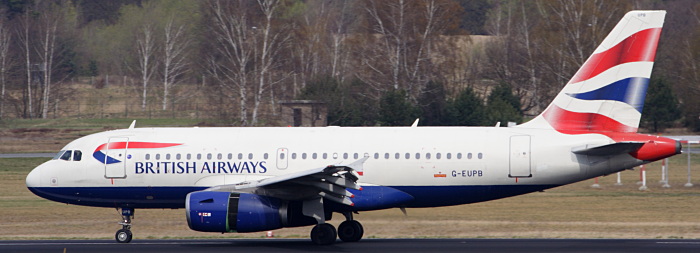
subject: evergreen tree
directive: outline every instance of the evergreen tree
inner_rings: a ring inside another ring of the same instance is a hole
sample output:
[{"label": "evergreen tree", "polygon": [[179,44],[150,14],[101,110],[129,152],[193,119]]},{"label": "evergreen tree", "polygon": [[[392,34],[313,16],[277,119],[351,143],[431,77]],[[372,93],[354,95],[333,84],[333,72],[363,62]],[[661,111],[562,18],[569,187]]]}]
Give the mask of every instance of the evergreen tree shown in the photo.
[{"label": "evergreen tree", "polygon": [[445,112],[446,108],[446,96],[444,86],[441,82],[430,81],[424,88],[418,100],[418,104],[421,111],[421,125],[428,126],[437,126],[444,125]]},{"label": "evergreen tree", "polygon": [[446,112],[447,116],[445,120],[446,125],[461,126],[481,126],[488,125],[485,109],[483,101],[470,87],[457,94],[459,95],[448,103]]},{"label": "evergreen tree", "polygon": [[664,129],[673,125],[674,121],[680,119],[681,115],[681,111],[678,105],[678,100],[663,77],[652,78],[651,83],[648,88],[647,95],[645,99],[645,105],[641,120],[642,126],[656,133],[660,132]]},{"label": "evergreen tree", "polygon": [[418,116],[418,109],[408,101],[406,92],[403,90],[393,90],[385,93],[380,99],[379,122],[384,126],[410,126]]},{"label": "evergreen tree", "polygon": [[487,99],[488,103],[487,108],[489,124],[494,124],[498,122],[505,124],[508,122],[513,122],[520,123],[523,119],[521,108],[520,100],[513,95],[510,85],[505,83],[501,83],[492,90]]},{"label": "evergreen tree", "polygon": [[360,90],[367,85],[358,80],[354,80],[348,85],[343,85],[334,78],[330,77],[322,77],[311,80],[301,92],[297,99],[322,101],[326,104],[328,111],[328,124],[339,126],[370,126],[375,124],[376,110],[372,109],[375,104],[362,97]]}]

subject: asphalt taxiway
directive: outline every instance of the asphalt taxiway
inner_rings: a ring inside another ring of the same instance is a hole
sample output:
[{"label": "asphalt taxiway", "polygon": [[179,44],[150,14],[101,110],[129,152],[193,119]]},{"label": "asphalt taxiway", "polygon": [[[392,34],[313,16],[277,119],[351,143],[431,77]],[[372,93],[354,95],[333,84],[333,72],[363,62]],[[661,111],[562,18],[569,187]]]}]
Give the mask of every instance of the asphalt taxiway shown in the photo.
[{"label": "asphalt taxiway", "polygon": [[344,243],[339,241],[335,244],[326,246],[313,245],[309,239],[240,239],[222,240],[217,240],[135,240],[128,244],[119,244],[111,240],[41,240],[19,241],[0,241],[0,252],[64,252],[68,253],[79,252],[254,252],[258,253],[269,252],[429,252],[633,252],[637,253],[654,252],[700,252],[700,240],[668,239],[670,240],[640,239],[367,239],[354,243]]}]

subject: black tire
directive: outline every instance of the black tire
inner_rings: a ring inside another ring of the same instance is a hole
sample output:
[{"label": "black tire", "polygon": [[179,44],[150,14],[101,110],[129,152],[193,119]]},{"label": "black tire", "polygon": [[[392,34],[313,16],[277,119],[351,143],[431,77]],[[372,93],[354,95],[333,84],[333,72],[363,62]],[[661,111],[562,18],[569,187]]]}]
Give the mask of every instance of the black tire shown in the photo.
[{"label": "black tire", "polygon": [[115,235],[115,238],[118,243],[128,243],[132,240],[132,236],[133,236],[131,231],[127,229],[121,229],[117,231]]},{"label": "black tire", "polygon": [[324,224],[319,224],[315,226],[311,231],[310,235],[312,242],[318,245],[328,245],[333,244],[336,240],[337,236],[337,232],[334,226],[325,222]]},{"label": "black tire", "polygon": [[348,220],[341,223],[338,228],[338,236],[342,241],[347,242],[355,242],[359,241],[362,237],[364,232],[363,226],[359,222],[355,220]]}]

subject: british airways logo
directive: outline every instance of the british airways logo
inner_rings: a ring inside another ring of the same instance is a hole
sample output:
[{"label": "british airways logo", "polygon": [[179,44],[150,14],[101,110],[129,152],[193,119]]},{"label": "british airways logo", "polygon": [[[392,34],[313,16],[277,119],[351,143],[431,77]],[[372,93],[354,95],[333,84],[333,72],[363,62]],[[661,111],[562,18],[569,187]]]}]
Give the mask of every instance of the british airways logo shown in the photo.
[{"label": "british airways logo", "polygon": [[108,150],[142,149],[147,148],[151,149],[156,148],[163,148],[176,146],[183,145],[176,143],[167,143],[145,142],[111,142],[99,145],[93,153],[93,157],[98,161],[105,164],[111,164],[123,162],[116,158],[109,156],[103,151]]}]

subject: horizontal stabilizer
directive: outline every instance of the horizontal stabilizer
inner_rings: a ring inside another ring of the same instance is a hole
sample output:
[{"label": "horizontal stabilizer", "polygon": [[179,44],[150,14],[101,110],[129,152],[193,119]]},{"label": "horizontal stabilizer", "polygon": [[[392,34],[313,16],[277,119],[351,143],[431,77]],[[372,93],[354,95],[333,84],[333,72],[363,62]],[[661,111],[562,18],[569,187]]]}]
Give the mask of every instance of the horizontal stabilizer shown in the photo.
[{"label": "horizontal stabilizer", "polygon": [[585,147],[577,149],[572,150],[573,153],[582,155],[597,156],[602,156],[615,155],[633,152],[641,148],[645,143],[643,142],[620,142],[598,146],[592,147]]}]

